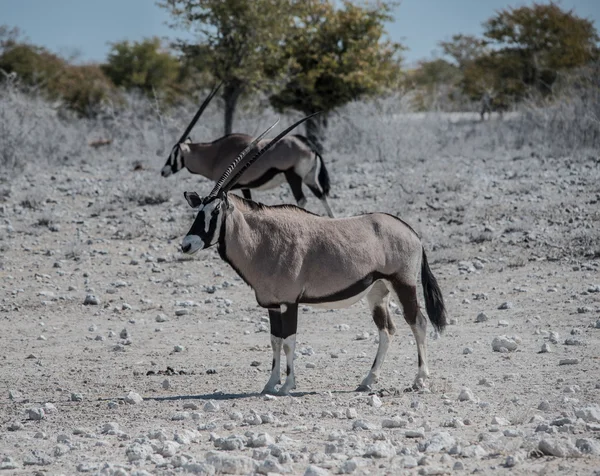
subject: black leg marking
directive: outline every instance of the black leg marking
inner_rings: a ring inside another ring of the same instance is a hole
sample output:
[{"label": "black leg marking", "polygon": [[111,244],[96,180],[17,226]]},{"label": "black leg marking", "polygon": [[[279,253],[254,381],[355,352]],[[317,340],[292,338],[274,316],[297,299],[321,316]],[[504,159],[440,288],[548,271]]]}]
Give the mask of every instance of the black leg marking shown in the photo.
[{"label": "black leg marking", "polygon": [[248,189],[244,188],[243,190],[242,188],[242,193],[244,198],[250,200],[252,199],[251,194],[251,193],[250,189]]},{"label": "black leg marking", "polygon": [[284,339],[292,335],[296,334],[297,330],[298,310],[298,304],[288,304],[286,309],[281,315],[281,337]]},{"label": "black leg marking", "polygon": [[388,319],[387,310],[380,306],[376,306],[373,310],[373,319],[378,329],[382,330],[387,327],[387,323]]},{"label": "black leg marking", "polygon": [[397,296],[403,308],[404,317],[407,323],[412,326],[416,324],[419,310],[419,307],[416,289],[415,285],[407,285],[393,280],[392,284]]},{"label": "black leg marking", "polygon": [[290,186],[295,199],[298,204],[305,203],[306,199],[302,190],[302,178],[298,175],[292,170],[286,170],[285,173],[285,177]]},{"label": "black leg marking", "polygon": [[273,310],[269,310],[269,317],[271,334],[275,337],[279,338],[283,338],[282,331],[282,315],[280,311]]},{"label": "black leg marking", "polygon": [[286,375],[289,375],[291,373],[291,369],[288,365],[286,368]]}]

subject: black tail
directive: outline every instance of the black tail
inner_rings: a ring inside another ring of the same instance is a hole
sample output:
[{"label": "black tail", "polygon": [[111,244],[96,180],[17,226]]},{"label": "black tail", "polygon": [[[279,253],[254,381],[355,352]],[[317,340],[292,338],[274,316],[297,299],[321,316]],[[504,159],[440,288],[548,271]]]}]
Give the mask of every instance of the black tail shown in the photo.
[{"label": "black tail", "polygon": [[310,139],[305,136],[299,134],[293,135],[307,145],[315,155],[320,164],[320,168],[319,173],[317,179],[318,184],[322,191],[322,195],[327,196],[329,195],[331,185],[330,182],[330,178],[323,159],[317,150],[317,148]]},{"label": "black tail", "polygon": [[442,294],[436,279],[429,267],[425,251],[423,247],[422,256],[422,261],[421,278],[427,313],[432,324],[439,332],[443,331],[447,323],[446,311]]}]

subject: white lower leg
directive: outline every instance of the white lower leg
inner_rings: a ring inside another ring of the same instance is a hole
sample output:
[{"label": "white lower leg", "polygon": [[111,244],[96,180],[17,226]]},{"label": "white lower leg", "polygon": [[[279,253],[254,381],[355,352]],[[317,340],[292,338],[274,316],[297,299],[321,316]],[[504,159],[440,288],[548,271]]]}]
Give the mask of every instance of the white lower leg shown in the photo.
[{"label": "white lower leg", "polygon": [[425,379],[429,376],[429,372],[427,362],[426,332],[426,322],[424,317],[421,313],[417,319],[417,323],[411,326],[411,329],[416,340],[418,356],[418,372],[415,381],[415,385],[419,386],[423,386]]},{"label": "white lower leg", "polygon": [[377,382],[380,369],[384,362],[391,341],[391,337],[386,329],[384,329],[379,331],[379,344],[374,363],[372,367],[367,375],[360,384],[359,389],[370,389],[373,384]]},{"label": "white lower leg", "polygon": [[271,375],[269,379],[262,392],[263,393],[273,394],[276,393],[275,385],[280,384],[280,369],[281,353],[282,343],[283,339],[271,335],[271,344],[273,352],[273,363]]},{"label": "white lower leg", "polygon": [[296,334],[294,334],[284,339],[283,340],[283,349],[286,357],[287,373],[287,377],[283,385],[280,389],[278,393],[282,395],[286,395],[290,393],[288,392],[296,387],[295,381],[294,366],[294,357],[296,342]]}]

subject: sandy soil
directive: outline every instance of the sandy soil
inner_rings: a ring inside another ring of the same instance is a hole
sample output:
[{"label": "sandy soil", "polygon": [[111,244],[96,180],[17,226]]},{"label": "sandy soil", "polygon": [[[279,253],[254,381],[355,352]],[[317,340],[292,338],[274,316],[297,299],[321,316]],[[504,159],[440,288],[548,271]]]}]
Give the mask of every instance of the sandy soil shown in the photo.
[{"label": "sandy soil", "polygon": [[[0,474],[181,474],[185,473],[394,474],[589,474],[600,471],[600,260],[599,233],[600,169],[598,157],[554,158],[519,152],[430,158],[399,163],[329,155],[326,159],[332,178],[332,209],[340,216],[378,210],[397,214],[415,226],[423,238],[433,271],[441,285],[452,323],[439,339],[428,338],[431,376],[426,391],[406,393],[416,373],[416,347],[409,327],[395,314],[398,329],[374,395],[353,392],[371,365],[378,337],[364,301],[346,310],[325,311],[304,307],[300,316],[296,363],[298,387],[291,397],[266,397],[258,394],[268,379],[271,356],[265,311],[256,306],[253,293],[212,250],[185,259],[176,249],[194,217],[181,196],[184,189],[207,193],[210,182],[183,172],[167,180],[159,177],[160,159],[151,159],[137,172],[127,159],[107,154],[103,160],[39,171],[31,170],[5,184],[0,212]],[[292,200],[287,187],[256,195],[267,204]],[[499,336],[515,336],[515,351],[493,352],[492,341]],[[310,198],[309,209],[322,214],[319,201]],[[88,295],[96,296],[97,304],[84,304]]]}]

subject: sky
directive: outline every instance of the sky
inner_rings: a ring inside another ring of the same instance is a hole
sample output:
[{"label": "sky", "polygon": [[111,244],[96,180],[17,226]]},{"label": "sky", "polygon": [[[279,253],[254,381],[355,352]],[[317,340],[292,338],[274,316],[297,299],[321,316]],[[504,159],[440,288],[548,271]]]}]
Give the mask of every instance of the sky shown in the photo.
[{"label": "sky", "polygon": [[[66,56],[77,54],[79,62],[100,62],[105,59],[111,43],[123,40],[140,40],[146,37],[157,36],[167,39],[184,36],[181,32],[175,32],[165,24],[169,19],[168,13],[156,5],[155,0],[0,0],[0,24],[18,27],[29,41]],[[418,60],[427,59],[440,54],[438,42],[450,39],[452,35],[458,33],[478,35],[482,33],[482,23],[500,9],[531,4],[533,1],[516,0],[403,0],[393,13],[395,20],[386,27],[391,38],[409,48],[403,55],[407,66],[414,65]],[[578,16],[593,20],[596,28],[600,30],[600,0],[560,0],[559,4],[566,9],[573,9]]]}]

